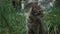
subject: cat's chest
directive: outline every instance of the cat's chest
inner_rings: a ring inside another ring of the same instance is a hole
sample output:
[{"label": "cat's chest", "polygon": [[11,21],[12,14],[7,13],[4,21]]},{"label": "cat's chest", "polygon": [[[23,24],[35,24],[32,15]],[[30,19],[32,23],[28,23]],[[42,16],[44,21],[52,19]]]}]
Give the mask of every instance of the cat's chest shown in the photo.
[{"label": "cat's chest", "polygon": [[33,23],[37,24],[41,22],[41,21],[39,17],[40,16],[36,17],[38,16],[29,16],[28,21],[28,23]]}]

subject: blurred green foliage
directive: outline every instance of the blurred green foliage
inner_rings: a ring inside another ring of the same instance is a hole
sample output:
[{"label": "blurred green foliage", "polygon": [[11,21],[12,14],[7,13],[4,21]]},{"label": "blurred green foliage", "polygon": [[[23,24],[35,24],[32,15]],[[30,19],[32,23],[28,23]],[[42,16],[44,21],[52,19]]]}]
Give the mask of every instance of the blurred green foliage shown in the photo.
[{"label": "blurred green foliage", "polygon": [[25,34],[26,32],[26,31],[25,24],[26,26],[25,21],[26,17],[23,15],[19,15],[18,16],[17,11],[13,6],[10,0],[0,0],[0,34],[17,34],[15,33],[20,34]]},{"label": "blurred green foliage", "polygon": [[60,1],[58,0],[59,1],[56,0],[54,6],[49,10],[45,12],[43,19],[46,26],[47,33],[50,34],[60,34],[60,15],[59,17],[60,13],[60,2],[59,4]]},{"label": "blurred green foliage", "polygon": [[[0,34],[26,34],[26,28],[25,24],[26,26],[25,20],[26,22],[26,17],[23,12],[21,13],[21,11],[25,11],[23,10],[19,10],[19,11],[15,8],[13,6],[11,1],[13,0],[0,0]],[[54,8],[49,9],[51,10],[45,11],[45,13],[43,19],[46,27],[47,33],[47,34],[51,34],[49,33],[54,34],[60,34],[59,29],[60,31],[60,2],[59,4],[60,1],[55,2],[55,5],[52,7]],[[21,9],[21,6],[20,7]],[[22,14],[23,13],[23,16]],[[51,33],[52,32],[54,33]]]}]

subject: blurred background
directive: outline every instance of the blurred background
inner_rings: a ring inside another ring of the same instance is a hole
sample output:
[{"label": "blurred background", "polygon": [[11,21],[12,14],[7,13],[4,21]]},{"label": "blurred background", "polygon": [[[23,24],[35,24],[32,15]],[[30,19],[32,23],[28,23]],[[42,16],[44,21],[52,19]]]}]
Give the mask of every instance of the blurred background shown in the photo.
[{"label": "blurred background", "polygon": [[41,6],[44,11],[43,13],[44,15],[42,19],[44,20],[42,20],[44,23],[46,28],[47,34],[60,34],[60,0],[0,0],[0,34],[26,34],[26,17],[28,13],[31,6],[32,2],[34,2],[39,5],[41,5]]}]

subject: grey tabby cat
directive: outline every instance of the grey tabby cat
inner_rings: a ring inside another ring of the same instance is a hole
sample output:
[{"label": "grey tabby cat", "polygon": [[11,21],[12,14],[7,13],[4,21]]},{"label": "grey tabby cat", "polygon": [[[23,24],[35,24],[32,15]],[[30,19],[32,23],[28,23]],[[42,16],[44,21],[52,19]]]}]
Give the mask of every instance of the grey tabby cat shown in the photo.
[{"label": "grey tabby cat", "polygon": [[39,5],[33,3],[28,17],[27,20],[27,34],[45,34],[45,30],[42,20],[43,15],[43,11],[40,6],[41,5],[37,6]]}]

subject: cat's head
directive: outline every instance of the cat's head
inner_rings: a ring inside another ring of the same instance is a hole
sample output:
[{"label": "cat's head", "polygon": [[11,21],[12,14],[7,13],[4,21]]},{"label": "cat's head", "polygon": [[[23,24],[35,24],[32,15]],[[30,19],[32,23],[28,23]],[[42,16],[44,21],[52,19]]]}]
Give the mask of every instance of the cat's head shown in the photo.
[{"label": "cat's head", "polygon": [[41,7],[39,6],[41,5],[34,5],[36,4],[32,5],[31,15],[32,14],[34,16],[39,16],[43,14],[43,11]]}]

